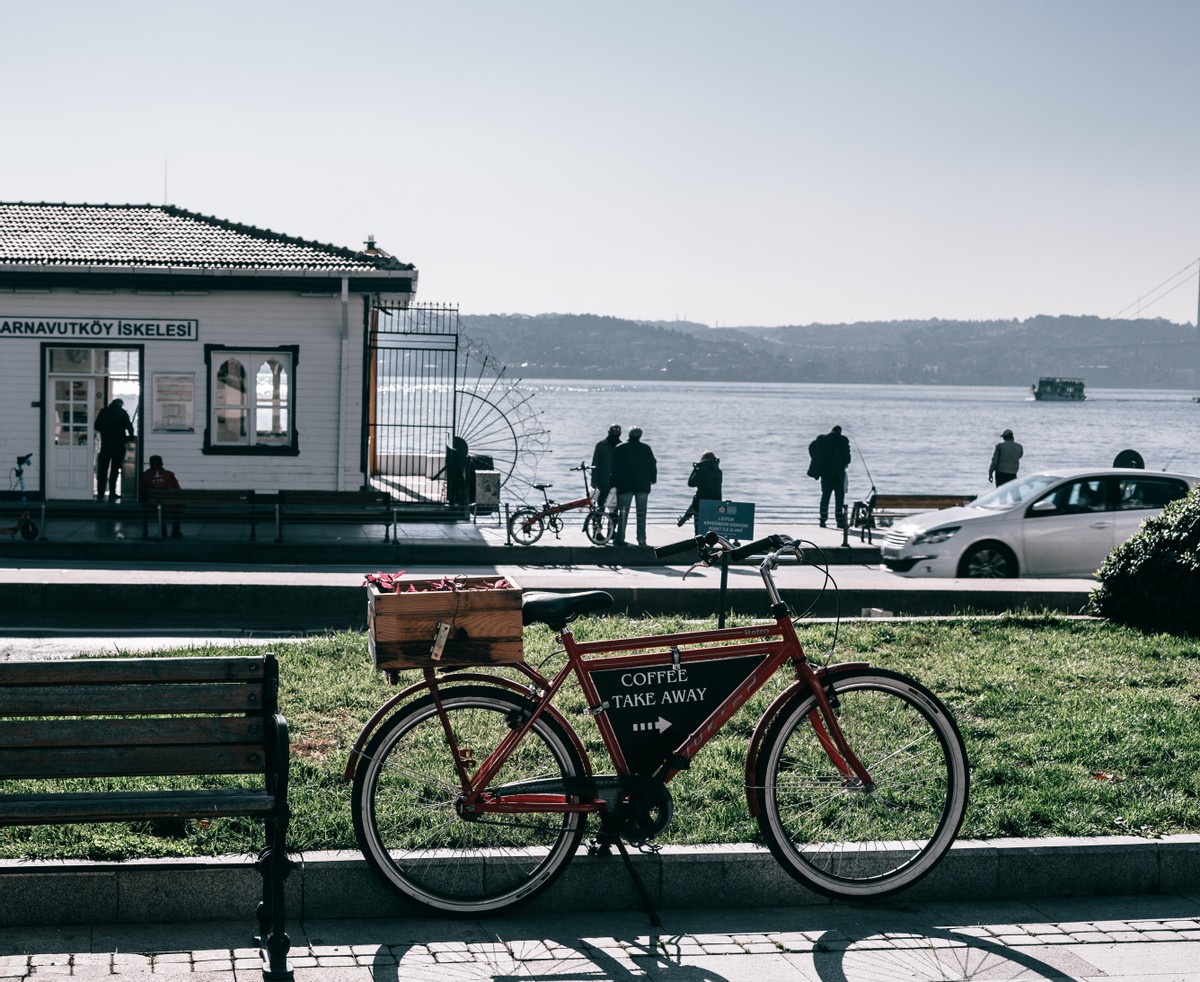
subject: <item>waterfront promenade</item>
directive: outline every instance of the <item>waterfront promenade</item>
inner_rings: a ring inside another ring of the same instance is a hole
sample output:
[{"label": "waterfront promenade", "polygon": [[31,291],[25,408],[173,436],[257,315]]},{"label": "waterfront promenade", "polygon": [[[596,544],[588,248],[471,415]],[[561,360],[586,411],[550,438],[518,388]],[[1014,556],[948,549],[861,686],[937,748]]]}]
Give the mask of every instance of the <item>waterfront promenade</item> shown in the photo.
[{"label": "waterfront promenade", "polygon": [[[507,544],[504,529],[496,523],[412,523],[398,527],[396,540],[384,543],[380,527],[304,526],[287,530],[284,542],[274,543],[271,530],[261,529],[256,543],[238,526],[185,524],[183,540],[141,540],[140,524],[119,529],[110,519],[56,523],[45,530],[47,541],[0,543],[0,633],[35,637],[45,633],[86,635],[311,633],[334,629],[366,627],[363,574],[379,570],[424,575],[501,573],[528,589],[564,591],[601,588],[613,594],[616,611],[712,615],[719,603],[720,571],[706,569],[688,576],[685,556],[656,560],[651,548],[591,546],[576,525],[529,548]],[[1089,579],[939,580],[901,578],[879,568],[879,546],[814,524],[758,523],[755,536],[781,531],[811,542],[804,566],[781,566],[776,579],[793,608],[815,617],[860,616],[864,611],[932,617],[960,612],[999,613],[1014,610],[1078,613],[1094,584]],[[761,580],[752,561],[730,567],[727,583],[727,609],[750,614],[766,611]],[[687,531],[672,523],[649,527],[649,543],[660,546],[686,537]]]}]

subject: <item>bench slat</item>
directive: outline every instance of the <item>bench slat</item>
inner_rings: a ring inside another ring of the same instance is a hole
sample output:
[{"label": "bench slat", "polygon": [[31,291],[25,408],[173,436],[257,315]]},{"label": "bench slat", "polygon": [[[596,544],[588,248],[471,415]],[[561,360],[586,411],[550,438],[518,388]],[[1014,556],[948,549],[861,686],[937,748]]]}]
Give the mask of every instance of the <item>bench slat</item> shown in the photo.
[{"label": "bench slat", "polygon": [[78,659],[34,662],[0,662],[0,686],[31,684],[97,683],[112,684],[161,681],[184,682],[235,681],[260,682],[264,677],[264,664],[262,658],[218,657]]},{"label": "bench slat", "polygon": [[6,751],[31,747],[78,747],[163,746],[205,743],[214,745],[254,742],[261,743],[263,735],[263,719],[255,716],[141,718],[33,719],[0,721],[0,745]]},{"label": "bench slat", "polygon": [[236,774],[265,773],[264,746],[260,743],[221,745],[210,744],[139,747],[32,748],[6,751],[0,756],[0,778],[9,779],[35,778],[123,777],[144,776]]},{"label": "bench slat", "polygon": [[33,685],[0,688],[0,716],[133,715],[150,715],[158,713],[242,713],[263,711],[262,686],[242,683],[226,684],[190,684],[156,683],[151,685]]},{"label": "bench slat", "polygon": [[260,816],[272,814],[277,806],[275,797],[262,790],[227,789],[229,790],[77,793],[0,796],[0,825],[36,825],[229,816]]}]

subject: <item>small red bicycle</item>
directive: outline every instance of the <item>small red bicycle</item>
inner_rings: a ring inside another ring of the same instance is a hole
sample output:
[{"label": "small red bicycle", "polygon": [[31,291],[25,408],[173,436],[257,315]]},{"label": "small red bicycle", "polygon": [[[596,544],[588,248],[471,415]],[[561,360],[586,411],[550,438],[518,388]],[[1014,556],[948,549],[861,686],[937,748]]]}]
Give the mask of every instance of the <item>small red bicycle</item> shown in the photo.
[{"label": "small red bicycle", "polygon": [[[576,641],[568,624],[581,615],[607,610],[613,599],[604,591],[523,595],[523,622],[554,629],[567,660],[551,678],[521,661],[517,679],[477,671],[424,669],[424,677],[389,700],[366,725],[351,754],[346,776],[353,779],[352,810],[359,843],[369,864],[392,890],[412,902],[443,914],[476,915],[504,910],[534,897],[552,884],[575,855],[589,817],[597,824],[594,851],[619,850],[648,909],[652,909],[625,846],[645,847],[668,826],[674,809],[668,784],[777,670],[788,670],[794,679],[763,713],[747,745],[745,799],[769,849],[788,874],[815,891],[842,899],[877,899],[907,888],[929,873],[951,847],[964,816],[968,794],[968,755],[952,714],[932,692],[911,677],[859,662],[814,666],[805,656],[789,606],[782,599],[771,575],[782,557],[803,558],[800,542],[777,534],[736,549],[713,532],[656,550],[660,556],[697,549],[701,566],[766,553],[759,568],[770,602],[771,620],[747,626],[598,641]],[[613,769],[597,774],[582,740],[554,702],[571,677],[582,690],[587,716],[595,721]]]},{"label": "small red bicycle", "polygon": [[[8,534],[12,540],[19,534],[24,541],[34,541],[38,536],[38,525],[34,522],[27,507],[12,525],[0,526],[0,534]],[[24,469],[31,464],[32,453],[17,458],[15,467],[10,468],[9,492],[19,491],[21,498],[21,504],[25,505]]]},{"label": "small red bicycle", "polygon": [[516,543],[528,546],[538,542],[548,526],[558,539],[564,526],[562,514],[575,509],[587,509],[583,530],[587,538],[595,545],[604,545],[612,538],[614,522],[612,513],[606,511],[591,498],[588,476],[590,468],[583,461],[579,466],[571,468],[571,472],[583,472],[584,497],[560,504],[550,499],[546,492],[553,484],[536,484],[532,486],[543,493],[544,503],[541,508],[526,506],[514,511],[508,521],[509,536]]}]

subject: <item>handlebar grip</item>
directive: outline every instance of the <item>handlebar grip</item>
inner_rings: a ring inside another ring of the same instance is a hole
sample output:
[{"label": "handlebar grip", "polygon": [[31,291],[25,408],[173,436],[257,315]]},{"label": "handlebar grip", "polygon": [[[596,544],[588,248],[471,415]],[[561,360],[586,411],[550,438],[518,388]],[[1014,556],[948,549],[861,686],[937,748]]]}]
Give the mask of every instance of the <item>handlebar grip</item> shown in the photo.
[{"label": "handlebar grip", "polygon": [[701,544],[704,540],[704,537],[696,536],[678,542],[654,548],[655,557],[660,558],[687,551],[698,551]]},{"label": "handlebar grip", "polygon": [[746,544],[731,551],[729,555],[731,561],[739,561],[757,553],[765,553],[778,548],[787,541],[787,537],[774,534]]}]

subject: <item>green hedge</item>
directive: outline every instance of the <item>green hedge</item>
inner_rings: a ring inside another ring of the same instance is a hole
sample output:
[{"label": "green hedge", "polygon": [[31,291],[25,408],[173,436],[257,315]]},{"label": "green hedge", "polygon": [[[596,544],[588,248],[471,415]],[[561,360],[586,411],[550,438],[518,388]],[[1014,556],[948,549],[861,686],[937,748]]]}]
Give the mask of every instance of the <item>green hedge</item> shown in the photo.
[{"label": "green hedge", "polygon": [[1140,532],[1112,552],[1098,571],[1101,583],[1089,599],[1086,610],[1115,622],[1149,632],[1200,636],[1200,489],[1195,489],[1185,498],[1168,505],[1160,515],[1145,522]]}]

